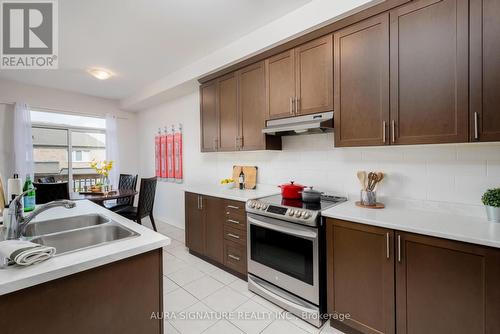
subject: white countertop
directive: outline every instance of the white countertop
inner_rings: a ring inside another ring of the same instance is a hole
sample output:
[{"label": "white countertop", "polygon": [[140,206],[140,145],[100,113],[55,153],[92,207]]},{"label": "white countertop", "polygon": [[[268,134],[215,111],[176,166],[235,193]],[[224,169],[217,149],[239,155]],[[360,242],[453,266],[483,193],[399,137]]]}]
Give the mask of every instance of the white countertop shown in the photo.
[{"label": "white countertop", "polygon": [[187,185],[184,187],[184,191],[203,195],[216,197],[238,201],[246,202],[248,200],[278,194],[280,193],[280,189],[276,186],[266,185],[257,185],[255,190],[248,190],[250,189],[241,190],[237,188],[227,189],[220,185],[216,184],[197,184],[195,185]]},{"label": "white countertop", "polygon": [[399,200],[388,200],[384,202],[386,206],[384,209],[370,209],[360,208],[356,206],[354,201],[349,201],[329,209],[322,212],[322,216],[333,218],[370,225],[431,236],[449,239],[492,247],[500,248],[500,223],[493,223],[482,217],[468,216],[458,212],[444,212],[426,210],[419,208],[413,208],[411,204],[405,201]]},{"label": "white countertop", "polygon": [[89,201],[76,201],[76,207],[72,209],[54,208],[40,214],[34,221],[68,217],[92,213],[97,213],[106,216],[132,230],[140,234],[140,236],[115,241],[99,246],[54,257],[42,263],[26,267],[16,266],[0,269],[0,295],[5,294],[28,287],[110,263],[116,261],[153,250],[170,244],[169,238],[150,229],[129,220],[119,215]]}]

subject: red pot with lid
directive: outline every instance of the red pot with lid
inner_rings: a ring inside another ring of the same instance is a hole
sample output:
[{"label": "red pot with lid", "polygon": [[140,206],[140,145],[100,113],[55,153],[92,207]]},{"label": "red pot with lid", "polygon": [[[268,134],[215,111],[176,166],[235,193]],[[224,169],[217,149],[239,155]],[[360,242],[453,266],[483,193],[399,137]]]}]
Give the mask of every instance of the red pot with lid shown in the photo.
[{"label": "red pot with lid", "polygon": [[287,199],[301,199],[302,197],[302,191],[304,190],[305,186],[299,184],[295,184],[294,181],[289,182],[291,183],[279,185],[278,187],[281,188],[281,194],[282,198]]}]

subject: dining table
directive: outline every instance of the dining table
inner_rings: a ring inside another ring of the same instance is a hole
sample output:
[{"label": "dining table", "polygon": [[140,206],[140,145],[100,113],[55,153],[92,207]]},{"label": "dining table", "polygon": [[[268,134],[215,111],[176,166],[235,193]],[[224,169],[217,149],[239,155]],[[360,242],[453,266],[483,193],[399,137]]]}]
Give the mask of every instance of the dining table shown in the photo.
[{"label": "dining table", "polygon": [[137,195],[138,191],[131,189],[116,189],[118,190],[113,190],[106,194],[102,193],[98,193],[84,192],[86,193],[76,192],[70,193],[70,200],[88,200],[93,202],[99,205],[104,206],[105,201],[113,200],[130,197]]}]

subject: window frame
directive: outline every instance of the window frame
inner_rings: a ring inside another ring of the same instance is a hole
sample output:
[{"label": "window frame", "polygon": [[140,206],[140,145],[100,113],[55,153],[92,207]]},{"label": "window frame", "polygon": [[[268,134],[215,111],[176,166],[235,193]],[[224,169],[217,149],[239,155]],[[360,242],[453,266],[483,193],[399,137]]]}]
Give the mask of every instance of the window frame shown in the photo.
[{"label": "window frame", "polygon": [[[68,163],[68,183],[72,190],[74,185],[73,178],[73,159],[72,154],[73,150],[72,141],[72,132],[87,132],[98,133],[106,135],[106,129],[88,127],[84,127],[61,125],[42,123],[32,122],[31,128],[37,128],[59,130],[66,130],[67,132]],[[105,145],[104,149],[107,150],[107,137],[105,140]],[[101,118],[94,116],[90,116],[96,118]],[[40,145],[41,148],[44,145]],[[32,147],[35,148],[35,145]]]}]

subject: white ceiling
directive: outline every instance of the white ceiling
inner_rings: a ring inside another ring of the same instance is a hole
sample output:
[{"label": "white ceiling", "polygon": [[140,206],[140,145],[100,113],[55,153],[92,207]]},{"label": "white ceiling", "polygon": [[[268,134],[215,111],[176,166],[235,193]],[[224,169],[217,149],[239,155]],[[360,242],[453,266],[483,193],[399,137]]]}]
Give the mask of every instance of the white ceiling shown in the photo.
[{"label": "white ceiling", "polygon": [[[128,96],[146,85],[159,79],[195,61],[264,25],[302,6],[312,0],[139,0],[59,0],[59,70],[0,70],[0,77],[21,82],[73,91],[96,96],[118,99]],[[117,75],[106,81],[97,80],[86,73],[88,67],[105,67]]]}]

